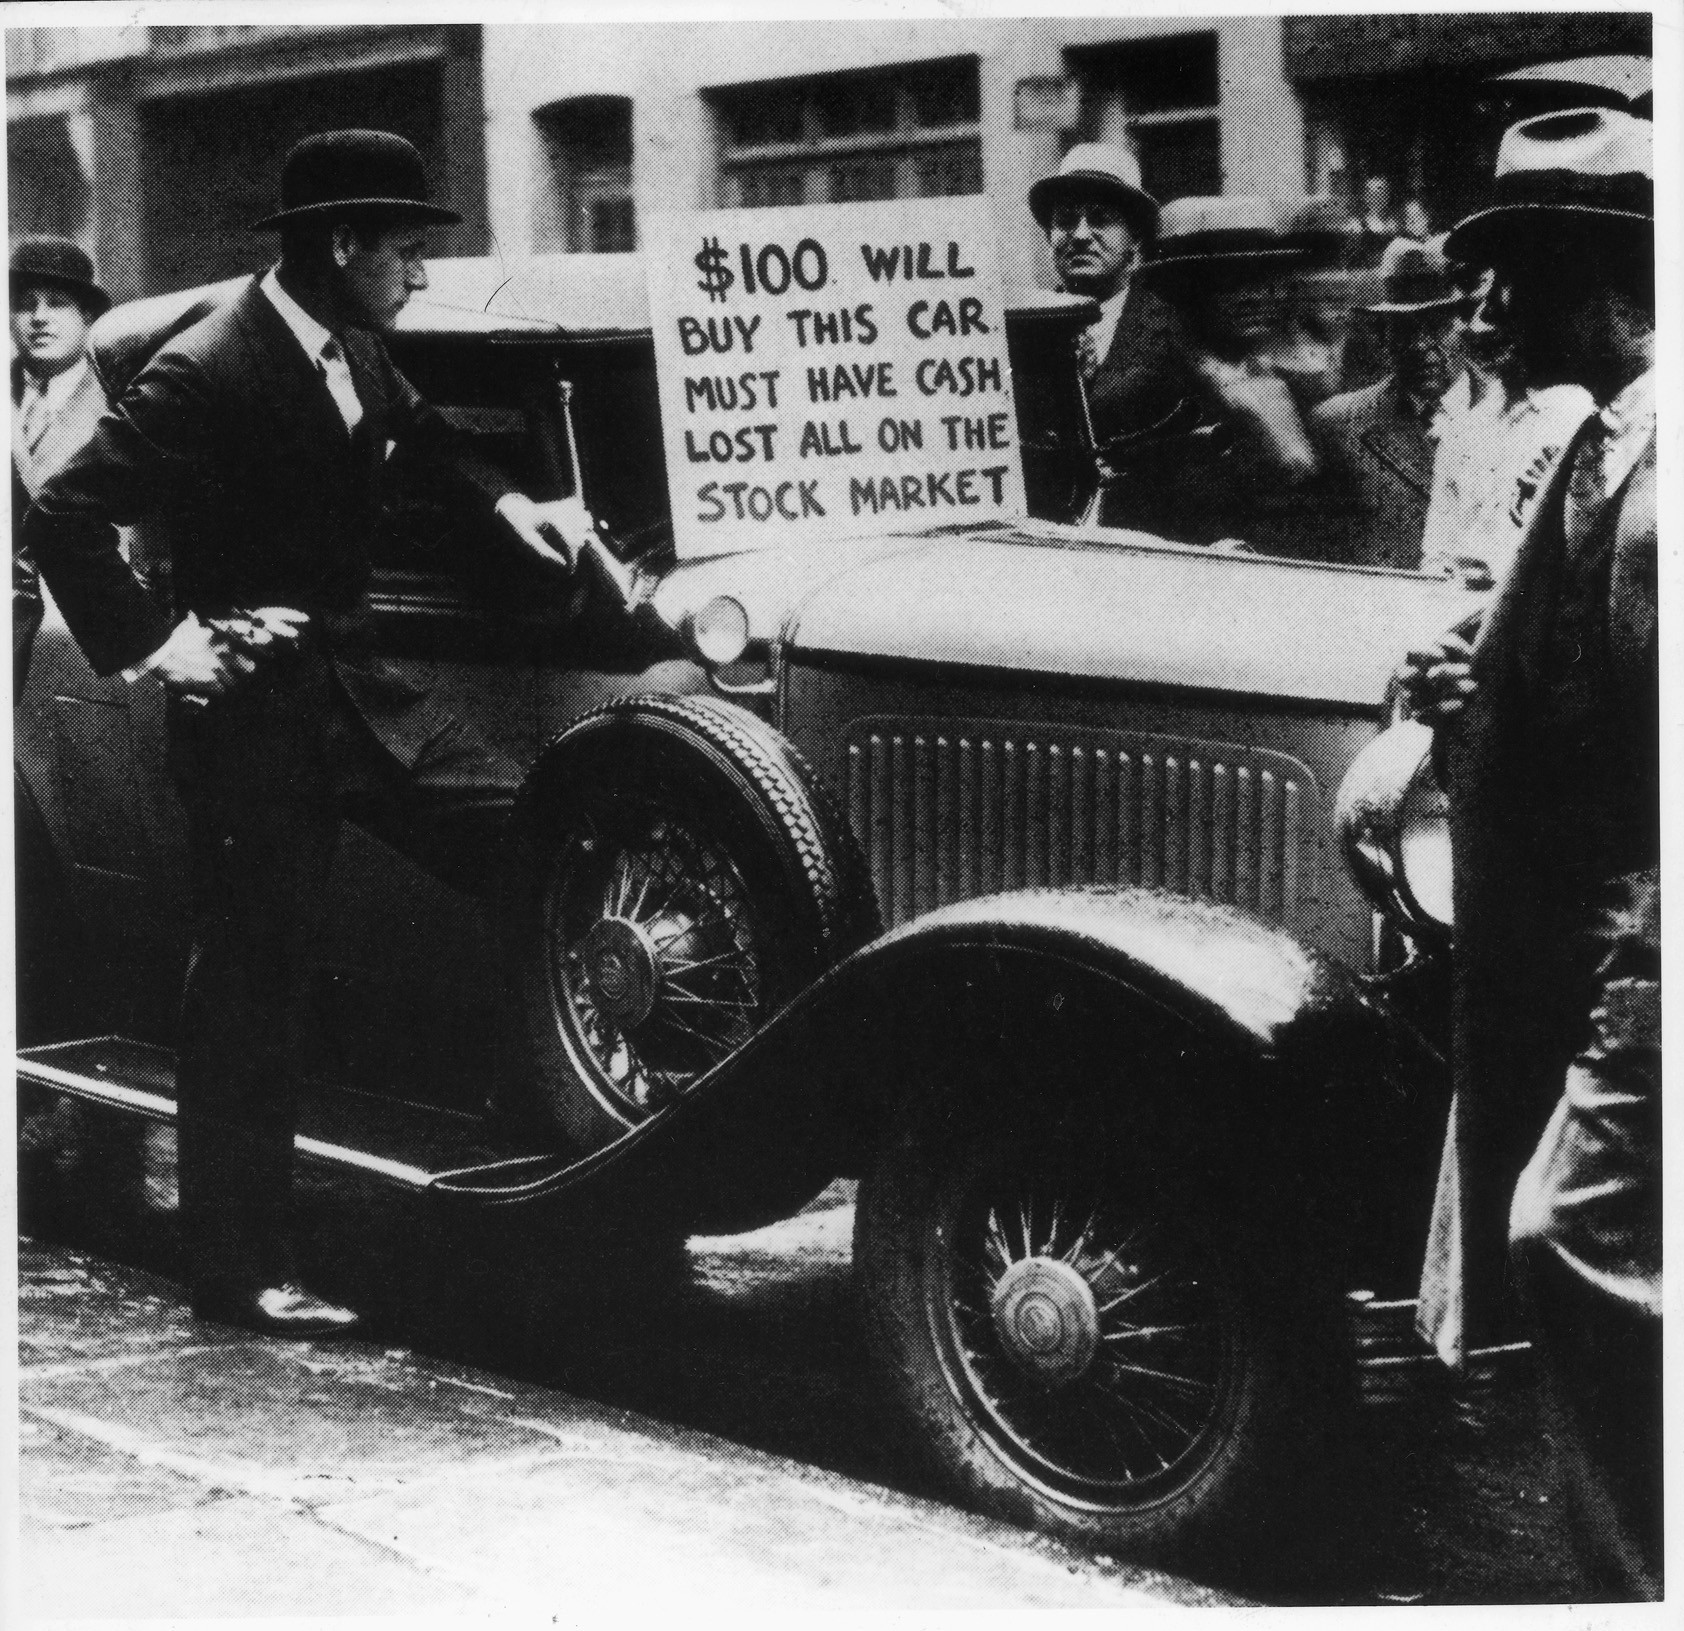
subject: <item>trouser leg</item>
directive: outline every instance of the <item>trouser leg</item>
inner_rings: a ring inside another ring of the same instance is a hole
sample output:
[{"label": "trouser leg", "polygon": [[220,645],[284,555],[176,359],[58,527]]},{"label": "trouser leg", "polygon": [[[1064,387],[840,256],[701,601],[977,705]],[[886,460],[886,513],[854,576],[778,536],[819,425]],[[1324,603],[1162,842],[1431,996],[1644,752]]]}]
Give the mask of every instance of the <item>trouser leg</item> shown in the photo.
[{"label": "trouser leg", "polygon": [[295,1047],[312,933],[324,897],[339,821],[332,791],[308,730],[259,732],[264,716],[255,708],[201,729],[200,755],[183,788],[189,824],[193,944],[182,1004],[177,1082],[181,1219],[195,1292],[208,1297],[290,1279],[289,1216],[293,1142],[299,1098]]},{"label": "trouser leg", "polygon": [[1588,1286],[1541,1241],[1527,1240],[1515,1248],[1532,1316],[1548,1421],[1569,1492],[1576,1506],[1584,1549],[1625,1598],[1658,1600],[1662,1580],[1663,1506],[1661,1320]]}]

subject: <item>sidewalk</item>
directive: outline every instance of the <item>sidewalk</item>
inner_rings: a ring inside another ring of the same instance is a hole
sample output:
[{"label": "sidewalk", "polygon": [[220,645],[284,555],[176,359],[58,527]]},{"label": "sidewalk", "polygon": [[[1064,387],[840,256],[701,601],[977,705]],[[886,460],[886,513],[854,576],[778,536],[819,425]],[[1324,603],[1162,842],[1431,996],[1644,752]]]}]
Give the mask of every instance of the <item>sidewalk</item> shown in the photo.
[{"label": "sidewalk", "polygon": [[1059,1607],[1158,1609],[1224,1600],[1186,1583],[1081,1556],[1005,1526],[547,1389],[377,1346],[279,1343],[192,1323],[175,1286],[142,1271],[26,1239],[20,1242],[21,1607],[25,1617],[445,1614],[516,1608],[566,1615],[659,1607],[783,1610]]}]

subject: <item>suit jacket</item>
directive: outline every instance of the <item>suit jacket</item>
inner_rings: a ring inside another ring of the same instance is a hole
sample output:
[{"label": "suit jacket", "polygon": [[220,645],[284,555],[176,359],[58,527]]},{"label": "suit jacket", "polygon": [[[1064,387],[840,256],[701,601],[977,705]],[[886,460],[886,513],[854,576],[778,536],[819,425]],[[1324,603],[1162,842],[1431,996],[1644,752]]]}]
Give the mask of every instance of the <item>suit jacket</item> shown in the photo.
[{"label": "suit jacket", "polygon": [[115,526],[163,517],[169,531],[175,613],[290,605],[311,613],[316,627],[305,656],[332,661],[345,690],[394,755],[409,764],[440,727],[399,672],[367,652],[365,594],[371,571],[369,541],[380,513],[381,481],[389,442],[411,442],[429,465],[454,469],[468,490],[488,502],[513,488],[503,473],[477,459],[396,368],[378,337],[356,330],[345,339],[349,368],[365,413],[354,434],[348,433],[325,382],[254,278],[238,296],[165,344],[130,384],[83,449],[43,488],[25,523],[25,539],[93,667],[109,674],[141,660],[163,642],[174,620],[148,594],[118,553]]},{"label": "suit jacket", "polygon": [[[33,452],[25,445],[20,416],[14,412],[12,434],[14,697],[21,694],[27,675],[33,642],[44,613],[38,571],[22,540],[22,521],[39,488],[88,440],[108,403],[92,366],[85,368],[82,379],[50,423]],[[24,380],[22,364],[14,360],[11,373],[11,398],[15,409],[21,400]]]},{"label": "suit jacket", "polygon": [[1113,438],[1147,428],[1165,417],[1185,392],[1185,382],[1171,365],[1177,349],[1177,321],[1173,309],[1149,289],[1138,272],[1133,277],[1106,354],[1087,386],[1090,418],[1097,444],[1102,447]]},{"label": "suit jacket", "polygon": [[1477,687],[1456,728],[1439,733],[1441,768],[1449,793],[1455,863],[1454,1064],[1462,1118],[1461,1175],[1470,1339],[1487,1341],[1504,1306],[1509,1208],[1518,1177],[1548,1121],[1570,1063],[1588,1040],[1598,964],[1607,956],[1611,924],[1633,915],[1633,881],[1659,867],[1659,707],[1656,604],[1656,443],[1651,443],[1584,541],[1570,549],[1563,524],[1566,490],[1580,437],[1564,451],[1483,622],[1472,665]]},{"label": "suit jacket", "polygon": [[1307,426],[1323,464],[1324,502],[1320,557],[1339,563],[1414,569],[1420,565],[1426,517],[1431,492],[1436,442],[1388,377],[1368,387],[1329,398],[1313,409]]}]

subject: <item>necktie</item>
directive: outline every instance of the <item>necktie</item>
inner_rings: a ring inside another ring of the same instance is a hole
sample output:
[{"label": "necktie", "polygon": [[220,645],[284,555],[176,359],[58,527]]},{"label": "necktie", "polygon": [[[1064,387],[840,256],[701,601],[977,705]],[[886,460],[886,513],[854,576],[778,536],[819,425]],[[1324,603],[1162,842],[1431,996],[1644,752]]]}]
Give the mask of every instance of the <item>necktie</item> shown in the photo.
[{"label": "necktie", "polygon": [[45,388],[32,380],[26,384],[21,410],[21,422],[24,444],[29,454],[34,454],[51,423],[52,417]]},{"label": "necktie", "polygon": [[330,337],[323,347],[318,359],[318,367],[331,393],[348,432],[353,431],[363,416],[363,407],[358,397],[343,348],[336,337]]},{"label": "necktie", "polygon": [[1082,329],[1078,337],[1077,348],[1077,357],[1082,379],[1086,382],[1090,382],[1098,370],[1100,363],[1098,344],[1098,323]]}]

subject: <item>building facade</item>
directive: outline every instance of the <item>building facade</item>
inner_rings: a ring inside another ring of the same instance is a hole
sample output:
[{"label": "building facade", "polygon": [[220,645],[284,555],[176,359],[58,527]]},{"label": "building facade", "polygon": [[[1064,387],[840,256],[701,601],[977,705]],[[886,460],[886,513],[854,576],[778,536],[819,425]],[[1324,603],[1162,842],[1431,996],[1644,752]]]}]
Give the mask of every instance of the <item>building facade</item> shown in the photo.
[{"label": "building facade", "polygon": [[7,31],[11,230],[60,230],[85,242],[120,297],[179,287],[251,268],[263,253],[244,228],[270,206],[278,157],[301,133],[333,124],[380,124],[412,138],[465,222],[436,239],[437,253],[615,252],[637,247],[640,222],[654,211],[984,192],[994,198],[1007,279],[1047,282],[1048,256],[1022,199],[1074,140],[1125,140],[1139,151],[1148,187],[1162,198],[1201,192],[1358,192],[1368,176],[1385,175],[1398,202],[1415,196],[1441,225],[1479,201],[1497,134],[1479,114],[1480,81],[1506,68],[1580,53],[1649,50],[1647,12],[1531,15],[987,19],[528,26],[154,27]]}]

